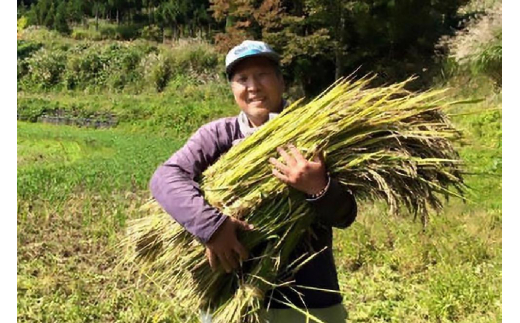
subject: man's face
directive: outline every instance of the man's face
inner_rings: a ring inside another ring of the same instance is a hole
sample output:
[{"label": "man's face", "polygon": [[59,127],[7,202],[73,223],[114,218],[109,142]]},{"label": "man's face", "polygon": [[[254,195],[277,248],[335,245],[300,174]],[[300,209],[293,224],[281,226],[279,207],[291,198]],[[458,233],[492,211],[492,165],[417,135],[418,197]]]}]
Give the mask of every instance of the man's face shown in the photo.
[{"label": "man's face", "polygon": [[251,123],[255,126],[259,126],[268,120],[269,113],[280,112],[282,108],[282,95],[284,91],[284,84],[283,77],[277,74],[274,66],[266,57],[252,57],[243,60],[235,68],[234,73],[230,81],[235,100],[242,111],[244,111]]}]

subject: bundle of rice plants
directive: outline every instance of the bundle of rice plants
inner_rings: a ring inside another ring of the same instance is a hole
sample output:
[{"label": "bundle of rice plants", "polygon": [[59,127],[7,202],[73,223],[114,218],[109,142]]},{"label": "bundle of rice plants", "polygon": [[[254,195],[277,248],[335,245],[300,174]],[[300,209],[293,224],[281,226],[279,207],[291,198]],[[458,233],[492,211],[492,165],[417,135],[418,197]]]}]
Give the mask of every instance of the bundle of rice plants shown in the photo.
[{"label": "bundle of rice plants", "polygon": [[[144,206],[149,215],[131,223],[123,245],[131,251],[126,261],[135,263],[156,284],[172,295],[173,302],[188,309],[209,308],[214,312],[213,322],[261,322],[263,300],[269,290],[276,286],[292,284],[283,280],[309,260],[320,250],[311,250],[296,261],[289,262],[289,256],[306,232],[311,231],[314,215],[303,194],[287,186],[274,177],[268,159],[278,156],[276,148],[292,142],[306,158],[312,158],[317,151],[323,151],[328,172],[352,191],[359,204],[381,199],[388,204],[390,212],[395,213],[404,208],[425,220],[431,212],[442,210],[442,196],[459,196],[463,193],[462,164],[452,142],[461,139],[461,134],[450,123],[443,109],[449,106],[442,97],[443,91],[409,92],[404,88],[408,81],[379,88],[369,88],[370,76],[357,81],[341,79],[308,104],[294,103],[252,135],[231,149],[203,173],[201,185],[207,201],[228,216],[239,218],[254,225],[255,230],[240,233],[239,239],[252,254],[239,270],[229,274],[221,270],[213,273],[205,256],[205,248],[168,215],[153,201]],[[277,300],[294,307],[284,299]]]}]

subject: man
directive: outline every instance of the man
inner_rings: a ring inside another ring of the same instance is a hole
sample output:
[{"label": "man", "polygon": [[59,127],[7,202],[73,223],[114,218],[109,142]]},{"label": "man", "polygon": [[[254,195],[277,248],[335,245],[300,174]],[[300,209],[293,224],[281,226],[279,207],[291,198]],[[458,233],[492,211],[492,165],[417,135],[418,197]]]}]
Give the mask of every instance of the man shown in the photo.
[{"label": "man", "polygon": [[[248,252],[237,239],[236,230],[252,230],[251,226],[245,222],[223,215],[205,201],[197,180],[207,167],[214,163],[220,156],[282,111],[285,103],[282,97],[285,87],[279,64],[279,56],[267,44],[257,41],[245,41],[230,51],[226,57],[226,71],[236,103],[241,111],[238,116],[219,119],[203,126],[189,139],[187,143],[156,171],[152,178],[150,186],[153,195],[165,210],[206,246],[206,255],[212,268],[223,267],[227,273],[239,267],[240,261],[248,259]],[[319,251],[327,247],[298,271],[293,278],[296,285],[306,286],[311,288],[278,288],[269,293],[265,301],[269,322],[305,322],[305,317],[275,300],[288,298],[292,303],[326,322],[344,322],[347,314],[341,304],[342,299],[339,293],[324,292],[317,289],[339,291],[337,275],[332,252],[332,227],[347,228],[354,220],[357,213],[356,203],[352,194],[335,179],[329,177],[322,156],[307,161],[295,146],[287,147],[279,147],[278,151],[284,162],[271,158],[270,162],[273,167],[273,175],[283,182],[302,192],[317,213],[317,221],[314,227],[314,235],[309,241],[313,251]],[[306,251],[303,242],[292,255],[294,259]]]}]

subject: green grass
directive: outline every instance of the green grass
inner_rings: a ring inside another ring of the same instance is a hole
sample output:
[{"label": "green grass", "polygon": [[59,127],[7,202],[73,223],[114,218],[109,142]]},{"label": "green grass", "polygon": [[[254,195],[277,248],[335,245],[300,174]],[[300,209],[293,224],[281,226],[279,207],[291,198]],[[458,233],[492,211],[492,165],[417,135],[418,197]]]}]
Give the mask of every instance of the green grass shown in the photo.
[{"label": "green grass", "polygon": [[[152,135],[126,133],[118,130],[102,130],[82,129],[66,126],[53,126],[42,124],[36,124],[18,123],[18,148],[28,159],[19,165],[18,184],[19,196],[24,200],[41,198],[41,192],[45,190],[45,197],[49,202],[65,198],[68,193],[76,191],[91,191],[99,194],[132,188],[139,190],[146,189],[147,180],[154,168],[161,160],[165,160],[171,152],[180,146],[181,141]],[[31,149],[38,149],[38,152],[34,151],[30,154]],[[36,155],[37,160],[29,160]],[[67,143],[60,149],[62,142]]]},{"label": "green grass", "polygon": [[[135,281],[128,270],[114,268],[121,254],[115,247],[124,233],[126,219],[140,216],[137,209],[148,198],[147,183],[155,167],[181,145],[183,141],[161,136],[134,134],[118,130],[94,130],[36,124],[18,123],[19,151],[23,161],[18,172],[19,215],[18,222],[18,311],[19,321],[61,321],[72,322],[105,321],[131,322],[162,321],[153,317],[164,315],[162,322],[184,322],[190,312],[168,302],[168,298],[160,294],[159,288]],[[388,217],[380,207],[363,204],[357,221],[350,229],[335,232],[335,254],[341,285],[352,322],[497,322],[501,320],[501,225],[500,178],[489,176],[483,185],[478,177],[467,178],[475,190],[476,203],[465,205],[455,200],[442,215],[432,218],[426,231],[422,233],[420,224],[407,219]],[[481,148],[489,157],[469,148],[465,156],[479,156],[468,160],[473,166],[485,168],[492,164],[500,149]],[[36,161],[29,159],[40,152],[43,157]]]},{"label": "green grass", "polygon": [[[109,321],[143,322],[151,319],[155,310],[163,306],[158,300],[166,301],[158,295],[151,296],[146,286],[141,290],[128,272],[113,270],[120,253],[115,247],[124,231],[126,219],[137,216],[137,209],[149,196],[147,189],[148,180],[157,165],[169,157],[172,152],[180,147],[182,140],[148,134],[134,134],[117,130],[97,130],[39,124],[31,124],[20,122],[18,126],[18,147],[22,161],[18,169],[18,315],[20,321],[68,322]],[[38,155],[37,161],[31,158]]]},{"label": "green grass", "polygon": [[111,116],[118,122],[117,127],[132,132],[139,131],[152,132],[174,137],[182,137],[194,130],[200,125],[220,117],[236,114],[238,109],[234,104],[227,82],[213,82],[205,84],[182,77],[178,77],[170,83],[163,93],[122,94],[108,93],[93,93],[89,94],[78,91],[36,93],[18,92],[17,112],[21,120],[35,121],[43,115],[60,115],[70,117],[86,118],[94,116],[107,119]]},{"label": "green grass", "polygon": [[69,163],[87,156],[91,153],[92,149],[88,149],[91,147],[82,147],[82,145],[73,141],[43,140],[21,139],[17,141],[18,149],[18,158],[17,162],[18,168],[23,168],[33,164],[38,164],[38,167],[45,167],[45,165],[52,165],[55,163]]},{"label": "green grass", "polygon": [[498,322],[501,314],[501,212],[466,212],[454,207],[447,209],[445,213],[431,220],[426,232],[421,232],[421,225],[412,223],[407,219],[388,217],[381,213],[363,212],[356,223],[348,230],[335,232],[335,252],[342,289],[345,293],[345,303],[349,309],[351,322],[470,322],[477,318],[482,322]]}]

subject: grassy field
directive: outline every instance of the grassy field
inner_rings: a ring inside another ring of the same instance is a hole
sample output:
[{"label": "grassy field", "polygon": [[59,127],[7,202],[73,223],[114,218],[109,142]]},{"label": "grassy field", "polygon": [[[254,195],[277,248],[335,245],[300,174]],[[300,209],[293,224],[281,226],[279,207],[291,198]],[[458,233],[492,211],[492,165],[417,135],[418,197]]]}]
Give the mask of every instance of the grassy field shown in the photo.
[{"label": "grassy field", "polygon": [[182,144],[182,140],[143,134],[133,134],[116,130],[95,130],[19,122],[18,127],[18,214],[18,315],[20,321],[68,322],[117,321],[133,322],[152,321],[155,312],[160,306],[158,293],[148,293],[149,287],[137,287],[129,272],[114,269],[120,253],[116,246],[125,227],[126,219],[136,216],[136,209],[148,198],[147,183],[151,174],[159,162],[169,157],[170,153]]},{"label": "grassy field", "polygon": [[[238,112],[223,73],[224,59],[211,44],[194,40],[181,40],[166,44],[140,39],[131,42],[110,40],[112,33],[133,32],[102,24],[99,31],[77,27],[69,38],[43,28],[29,28],[19,32],[17,46],[17,112],[20,120],[17,124],[17,208],[17,315],[20,322],[199,322],[197,312],[180,304],[173,304],[160,286],[138,279],[134,269],[118,266],[123,252],[118,245],[124,235],[128,220],[140,217],[139,208],[150,197],[148,182],[156,167],[167,159],[201,125],[218,117],[233,115]],[[334,230],[334,253],[345,305],[349,312],[349,322],[502,322],[502,90],[494,86],[501,81],[501,14],[501,6],[491,10],[490,18],[472,27],[472,33],[451,38],[450,53],[467,60],[443,59],[443,74],[431,83],[451,86],[457,99],[484,99],[479,103],[457,107],[450,111],[453,122],[465,133],[466,141],[459,149],[467,167],[468,201],[449,200],[443,212],[430,218],[426,228],[405,215],[398,217],[388,215],[383,205],[359,200],[360,210],[356,222],[347,230]],[[63,116],[67,118],[115,118],[117,127],[102,129],[33,123],[45,116]],[[465,13],[476,13],[502,2],[473,0]],[[302,93],[300,89],[289,86],[288,93]]]},{"label": "grassy field", "polygon": [[[188,109],[166,97],[136,96],[134,100],[138,106],[148,106],[148,110],[140,110],[139,122],[127,122],[113,129],[91,129],[23,122],[18,124],[18,322],[197,322],[196,313],[177,304],[170,303],[167,295],[163,295],[159,286],[136,280],[135,273],[127,268],[116,267],[122,252],[116,247],[125,231],[127,220],[140,216],[137,208],[149,198],[148,180],[158,164],[167,159],[199,125],[218,116],[236,113],[230,104],[213,110],[211,103],[199,109],[194,104]],[[482,103],[454,110],[453,120],[467,135],[467,144],[461,148],[461,154],[468,166],[467,182],[471,188],[470,202],[450,201],[442,214],[432,217],[427,228],[423,231],[420,223],[405,217],[389,217],[382,206],[362,202],[357,221],[349,229],[335,232],[334,250],[342,290],[351,322],[501,322],[501,264],[501,220],[501,110],[492,110],[481,113],[464,114],[478,109],[501,108],[501,95],[469,89],[465,97],[485,97]],[[114,101],[108,96],[78,98],[56,94],[45,99],[66,105],[70,102],[98,102],[100,106]],[[171,124],[153,124],[152,120],[159,120],[166,115],[146,115],[158,101],[164,112],[181,118],[170,120]],[[131,96],[121,96],[118,102],[124,102],[120,111],[131,108]],[[206,102],[229,102],[224,99],[207,97]],[[32,94],[23,99],[33,99],[38,95]]]},{"label": "grassy field", "polygon": [[45,115],[61,115],[65,117],[86,118],[90,117],[105,118],[112,117],[117,123],[119,129],[124,129],[129,132],[145,132],[177,137],[185,136],[199,125],[219,116],[226,116],[233,112],[236,108],[226,82],[212,82],[207,84],[180,77],[169,83],[164,92],[160,93],[151,92],[138,94],[122,93],[85,93],[81,91],[50,92],[18,92],[17,98],[18,104],[17,111],[20,119],[33,122]]}]

